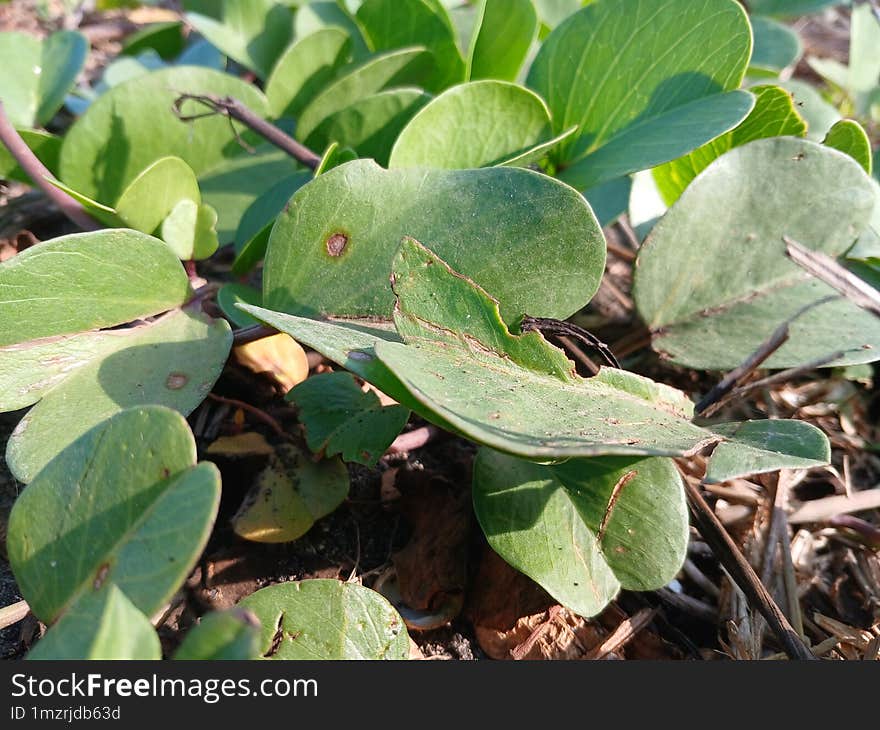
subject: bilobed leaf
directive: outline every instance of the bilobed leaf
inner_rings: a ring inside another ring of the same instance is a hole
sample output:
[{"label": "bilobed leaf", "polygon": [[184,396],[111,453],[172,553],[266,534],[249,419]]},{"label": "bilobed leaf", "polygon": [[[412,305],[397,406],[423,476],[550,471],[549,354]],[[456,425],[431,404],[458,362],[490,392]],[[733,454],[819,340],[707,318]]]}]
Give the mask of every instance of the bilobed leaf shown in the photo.
[{"label": "bilobed leaf", "polygon": [[296,118],[320,90],[335,77],[338,71],[351,58],[351,39],[346,32],[338,28],[332,27],[318,30],[313,33],[300,38],[287,49],[279,59],[266,84],[265,91],[271,113],[275,117],[287,117]]},{"label": "bilobed leaf", "polygon": [[[179,261],[161,241],[136,231],[109,230],[63,236],[33,246],[0,265],[0,347],[24,343],[41,338],[75,333],[95,328],[110,327],[159,313],[183,305],[190,293],[189,281]],[[77,264],[76,276],[71,276],[71,264]]]},{"label": "bilobed leaf", "polygon": [[148,619],[113,582],[106,581],[100,588],[86,591],[64,614],[58,621],[26,656],[30,660],[161,660],[161,650],[158,635]]},{"label": "bilobed leaf", "polygon": [[532,0],[482,0],[479,6],[479,12],[467,61],[466,80],[493,79],[515,81],[534,41],[538,30],[538,17]]},{"label": "bilobed leaf", "polygon": [[336,372],[312,376],[291,390],[287,398],[297,406],[300,421],[304,426],[307,444],[312,451],[327,456],[341,455],[344,461],[374,466],[403,429],[409,417],[409,410],[399,405],[383,406],[374,391],[362,391],[349,373]]},{"label": "bilobed leaf", "polygon": [[198,203],[189,199],[182,199],[174,206],[161,225],[161,237],[182,260],[201,260],[209,257],[220,247],[216,228],[218,217],[216,210],[210,205]]},{"label": "bilobed leaf", "polygon": [[730,130],[749,113],[753,100],[747,92],[738,90],[751,54],[751,32],[745,12],[735,0],[707,0],[697,3],[687,0],[597,0],[568,18],[546,39],[529,72],[528,84],[546,100],[552,113],[555,133],[577,125],[578,134],[557,149],[555,156],[561,178],[581,189],[674,159]]},{"label": "bilobed leaf", "polygon": [[0,349],[0,375],[4,391],[9,380],[18,388],[18,404],[37,403],[18,425],[7,443],[6,458],[9,469],[21,482],[30,482],[41,468],[60,451],[90,428],[127,407],[150,404],[164,405],[187,415],[204,400],[223,368],[231,345],[230,327],[224,320],[215,320],[194,311],[178,310],[145,325],[96,333],[87,332],[58,340],[40,341]]},{"label": "bilobed leaf", "polygon": [[263,543],[283,543],[295,540],[305,534],[317,520],[334,511],[346,497],[349,490],[349,476],[345,466],[340,459],[326,459],[315,462],[308,453],[292,444],[283,444],[277,447],[266,468],[258,475],[254,484],[232,521],[234,532],[246,540]]},{"label": "bilobed leaf", "polygon": [[325,579],[318,579],[286,583],[261,589],[238,604],[256,614],[262,625],[260,644],[262,657],[283,660],[329,660],[354,659],[358,660],[407,659],[409,652],[409,639],[402,618],[381,595],[357,584]]},{"label": "bilobed leaf", "polygon": [[386,51],[413,46],[424,46],[433,56],[429,72],[424,75],[423,87],[433,93],[438,93],[455,84],[465,80],[465,62],[458,48],[454,31],[447,16],[423,0],[365,0],[358,9],[356,17],[371,48],[375,51]]},{"label": "bilobed leaf", "polygon": [[220,502],[220,474],[211,463],[196,464],[195,441],[182,415],[162,407],[139,407],[120,412],[84,434],[52,459],[20,495],[10,512],[7,549],[17,583],[35,615],[45,622],[51,622],[105,582],[114,582],[138,611],[150,615],[159,610],[187,576],[205,545]]},{"label": "bilobed leaf", "polygon": [[553,467],[535,464],[481,448],[474,465],[474,510],[492,549],[516,569],[528,575],[565,606],[586,617],[598,614],[621,589],[646,590],[662,587],[674,578],[684,560],[688,539],[688,520],[681,480],[671,459],[611,457],[571,460]]},{"label": "bilobed leaf", "polygon": [[[205,68],[180,66],[153,72],[116,86],[100,97],[70,129],[65,136],[60,158],[60,176],[64,183],[81,193],[107,205],[114,205],[130,182],[155,161],[170,156],[182,159],[199,178],[229,159],[238,155],[247,157],[236,139],[227,118],[219,115],[189,123],[179,120],[172,111],[172,105],[181,93],[233,96],[261,116],[266,113],[266,98],[252,85],[230,75]],[[189,100],[182,105],[182,114],[203,113],[206,108]],[[208,197],[203,186],[205,201],[220,210]]]},{"label": "bilobed leaf", "polygon": [[399,135],[392,151],[389,166],[393,168],[412,167],[428,167],[454,169],[475,168],[500,164],[523,155],[549,137],[550,115],[546,105],[536,94],[520,86],[503,81],[486,80],[466,83],[447,90],[417,113]]},{"label": "bilobed leaf", "polygon": [[751,71],[778,73],[789,66],[797,62],[803,51],[802,45],[798,34],[786,25],[766,17],[752,16],[751,21],[754,37],[754,48],[750,63]]},{"label": "bilobed leaf", "polygon": [[871,174],[873,165],[871,143],[865,130],[859,123],[853,120],[845,119],[838,122],[830,129],[823,142],[826,146],[831,147],[847,154],[858,162],[868,174]]},{"label": "bilobed leaf", "polygon": [[835,364],[872,362],[880,345],[880,320],[842,298],[823,283],[809,276],[786,257],[783,236],[788,236],[810,248],[835,257],[844,253],[867,227],[876,201],[872,182],[855,161],[836,150],[804,140],[777,138],[752,142],[723,155],[702,172],[657,225],[641,250],[635,273],[635,298],[640,313],[654,333],[654,348],[681,364],[700,369],[727,370],[737,366],[782,324],[788,321],[791,338],[764,363],[769,368],[793,367],[845,350]]},{"label": "bilobed leaf", "polygon": [[733,478],[775,471],[781,469],[802,469],[829,464],[831,455],[828,439],[822,431],[807,422],[795,420],[761,420],[717,425],[713,426],[712,430],[733,440],[719,444],[711,456],[705,479],[710,483],[723,482]]},{"label": "bilobed leaf", "polygon": [[205,0],[186,0],[186,20],[222,52],[264,79],[268,77],[276,60],[293,39],[293,14],[290,8],[273,0],[224,0],[209,2]]},{"label": "bilobed leaf", "polygon": [[432,98],[419,88],[403,87],[382,91],[376,94],[360,99],[325,118],[310,134],[305,142],[310,148],[323,149],[333,142],[356,150],[359,156],[373,159],[381,165],[387,165],[392,148],[400,133],[421,108]]},{"label": "bilobed leaf", "polygon": [[[409,235],[429,243],[438,253],[501,300],[505,318],[512,320],[526,312],[535,316],[567,317],[582,307],[595,292],[602,274],[605,254],[603,234],[583,198],[569,187],[538,173],[517,168],[496,168],[458,171],[413,169],[384,170],[371,161],[358,160],[326,172],[298,191],[272,231],[264,272],[264,307],[295,314],[331,314],[339,316],[390,316],[394,299],[387,284],[391,263],[402,236]],[[559,285],[547,288],[546,281],[556,281]]]},{"label": "bilobed leaf", "polygon": [[305,140],[326,118],[358,101],[385,89],[403,85],[410,85],[416,81],[429,58],[423,46],[396,50],[374,56],[368,61],[340,75],[336,80],[315,96],[303,110],[297,122],[296,135],[298,139]]},{"label": "bilobed leaf", "polygon": [[225,611],[211,612],[203,616],[198,624],[187,632],[180,646],[174,654],[174,660],[218,661],[251,660],[259,657],[260,626],[258,621],[252,613],[243,609],[235,608]]},{"label": "bilobed leaf", "polygon": [[59,31],[42,40],[28,34],[16,31],[0,32],[0,68],[4,69],[0,82],[0,95],[7,115],[14,126],[31,127],[48,123],[63,104],[65,96],[72,86],[83,67],[88,53],[89,43],[82,34],[72,31]]},{"label": "bilobed leaf", "polygon": [[115,204],[115,210],[128,227],[148,233],[153,233],[181,200],[189,200],[197,204],[202,201],[197,179],[191,168],[182,159],[175,157],[163,157],[152,163],[132,180]]},{"label": "bilobed leaf", "polygon": [[755,106],[746,119],[733,130],[721,136],[683,157],[655,168],[652,173],[667,206],[673,204],[694,178],[713,161],[729,150],[757,139],[781,136],[805,136],[806,124],[797,112],[790,94],[782,88],[774,86],[760,86],[751,88],[756,98]]}]

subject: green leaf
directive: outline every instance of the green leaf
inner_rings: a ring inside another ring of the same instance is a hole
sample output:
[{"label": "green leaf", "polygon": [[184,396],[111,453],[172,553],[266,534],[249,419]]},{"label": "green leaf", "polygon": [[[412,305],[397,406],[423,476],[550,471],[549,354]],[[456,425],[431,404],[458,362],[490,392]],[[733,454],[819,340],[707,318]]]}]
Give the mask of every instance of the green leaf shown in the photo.
[{"label": "green leaf", "polygon": [[311,149],[323,149],[333,142],[357,150],[359,156],[371,158],[383,166],[387,164],[393,146],[401,131],[419,110],[427,104],[431,97],[420,89],[403,87],[384,91],[361,99],[327,117],[310,133],[305,142]]},{"label": "green leaf", "polygon": [[0,381],[4,409],[37,403],[19,424],[7,443],[6,457],[8,467],[20,481],[30,482],[47,462],[87,430],[127,407],[153,403],[168,406],[187,416],[206,397],[223,368],[231,346],[231,333],[227,323],[196,312],[177,310],[149,324],[101,332],[86,332],[70,337],[42,340],[0,349]]},{"label": "green leaf", "polygon": [[554,133],[577,125],[578,134],[559,148],[555,156],[562,179],[581,189],[674,159],[733,128],[751,110],[752,98],[747,92],[736,90],[742,80],[751,54],[751,32],[746,14],[735,0],[706,0],[697,4],[689,0],[599,0],[578,11],[555,29],[545,41],[529,72],[528,84],[546,100],[553,116]]},{"label": "green leaf", "polygon": [[327,146],[322,156],[322,158],[314,172],[315,177],[343,164],[358,159],[358,154],[352,149],[348,147],[341,147],[338,142],[333,142]]},{"label": "green leaf", "polygon": [[757,16],[752,16],[751,21],[754,37],[754,47],[750,64],[750,70],[765,71],[775,75],[798,61],[803,52],[802,44],[797,33],[787,26],[769,18]]},{"label": "green leaf", "polygon": [[796,111],[793,100],[788,92],[778,86],[759,86],[752,89],[756,97],[755,107],[744,121],[736,128],[685,156],[653,169],[653,175],[666,205],[674,203],[695,177],[713,161],[729,150],[754,140],[779,136],[793,136],[802,137],[806,132],[806,124]]},{"label": "green leaf", "polygon": [[[53,175],[57,173],[61,144],[61,138],[45,131],[34,129],[16,129],[19,135],[28,147]],[[0,144],[0,180],[15,180],[29,185],[33,184],[29,176],[23,171],[4,145]]]},{"label": "green leaf", "polygon": [[256,148],[253,154],[242,154],[220,163],[209,171],[200,175],[199,180],[204,203],[211,205],[218,213],[217,231],[219,240],[224,242],[233,240],[246,212],[261,196],[283,180],[298,176],[302,181],[311,176],[302,170],[286,153],[269,144],[262,144]]},{"label": "green leaf", "polygon": [[625,371],[608,367],[587,381],[574,374],[572,362],[535,332],[513,335],[500,320],[497,302],[416,242],[408,239],[402,246],[395,263],[393,278],[399,298],[395,323],[406,344],[373,324],[318,322],[242,305],[244,310],[324,354],[438,426],[506,452],[536,460],[615,454],[646,455],[677,455],[699,449],[723,437],[690,424],[694,404],[681,392]]},{"label": "green leaf", "polygon": [[89,47],[88,41],[82,34],[71,31],[59,31],[42,40],[22,32],[9,31],[0,33],[0,67],[4,68],[0,82],[0,95],[7,115],[14,126],[31,127],[48,123],[62,105],[65,97],[85,64]]},{"label": "green leaf", "polygon": [[263,657],[282,660],[329,660],[408,659],[409,639],[402,619],[387,601],[377,593],[357,584],[325,579],[317,579],[286,583],[262,589],[241,601],[239,605],[254,612],[262,624],[261,651]]},{"label": "green leaf", "polygon": [[709,483],[717,483],[740,477],[786,469],[804,469],[829,464],[831,456],[829,440],[822,431],[807,422],[794,420],[761,420],[717,425],[711,428],[715,432],[735,440],[724,442],[717,446],[711,457],[705,479]]},{"label": "green leaf", "polygon": [[[298,191],[273,228],[264,271],[264,300],[266,308],[298,314],[330,313],[341,316],[389,316],[394,300],[387,284],[391,262],[402,236],[409,235],[424,240],[462,272],[502,300],[505,319],[513,320],[523,313],[564,318],[579,310],[596,291],[603,271],[605,250],[601,230],[581,195],[566,186],[538,173],[516,168],[457,171],[413,169],[384,170],[372,162],[360,159],[329,171]],[[548,280],[560,284],[548,288]]]},{"label": "green leaf", "polygon": [[399,403],[411,410],[419,409],[420,405],[409,393],[403,385],[377,357],[374,349],[378,340],[397,342],[402,341],[389,323],[380,321],[340,320],[335,323],[318,321],[311,319],[289,315],[250,305],[237,305],[240,309],[281,332],[287,333],[302,344],[321,352],[324,356],[362,378]]},{"label": "green leaf", "polygon": [[154,50],[163,60],[171,61],[179,56],[185,47],[185,39],[183,33],[183,23],[179,21],[149,23],[125,38],[121,53],[126,55],[135,56],[147,50]]},{"label": "green leaf", "polygon": [[[181,158],[199,177],[242,152],[227,119],[220,115],[190,123],[181,122],[173,113],[172,105],[181,93],[204,94],[235,97],[259,115],[266,113],[266,100],[255,87],[229,75],[205,68],[180,66],[153,72],[114,87],[96,101],[66,134],[61,152],[60,175],[65,184],[81,193],[105,204],[115,204],[131,181],[155,161],[170,156]],[[182,114],[204,113],[205,108],[193,101],[182,104]],[[205,201],[220,210],[209,198],[203,186]]]},{"label": "green leaf", "polygon": [[[851,18],[849,66],[849,89],[858,97],[867,97],[880,85],[880,36],[880,22],[875,15],[870,3],[864,3],[853,7]],[[868,105],[863,102],[862,109],[866,110]]]},{"label": "green leaf", "polygon": [[759,14],[786,16],[797,16],[816,12],[826,7],[841,4],[843,0],[752,0],[749,4],[752,12]]},{"label": "green leaf", "polygon": [[147,233],[153,233],[180,201],[188,200],[197,204],[202,201],[197,179],[191,168],[182,159],[175,157],[163,157],[152,163],[134,178],[124,191],[114,206],[117,213],[128,227]]},{"label": "green leaf", "polygon": [[293,38],[293,15],[290,9],[273,0],[221,0],[217,2],[187,0],[185,4],[187,22],[225,54],[252,71],[264,80],[268,77],[275,62]]},{"label": "green leaf", "polygon": [[150,622],[114,583],[106,581],[98,590],[87,588],[82,595],[26,656],[30,660],[156,660],[161,659],[161,649],[158,635]]},{"label": "green leaf", "polygon": [[429,92],[436,93],[465,80],[465,63],[456,43],[455,33],[449,21],[423,0],[365,0],[358,9],[356,17],[371,48],[375,51],[386,51],[417,45],[426,47],[433,56],[429,71],[424,78],[423,85]]},{"label": "green leaf", "polygon": [[836,123],[829,131],[824,140],[823,144],[843,152],[856,160],[869,175],[872,173],[872,156],[871,143],[865,130],[859,123],[853,120],[845,119]]},{"label": "green leaf", "polygon": [[550,113],[542,99],[525,88],[503,81],[486,80],[467,83],[448,90],[432,101],[414,116],[398,137],[391,154],[389,166],[393,168],[426,167],[453,169],[475,168],[501,164],[513,158],[519,158],[547,138],[550,126]]},{"label": "green leaf", "polygon": [[227,283],[220,287],[216,297],[217,303],[224,315],[237,327],[241,328],[260,323],[235,305],[241,303],[250,304],[260,306],[263,297],[259,290],[249,285],[237,283]]},{"label": "green leaf", "polygon": [[288,48],[280,58],[266,84],[265,91],[271,113],[275,118],[284,117],[296,118],[326,84],[333,80],[340,68],[351,59],[351,40],[348,34],[339,28],[331,27],[319,30],[298,40]]},{"label": "green leaf", "polygon": [[198,624],[187,632],[180,646],[173,656],[175,660],[223,661],[238,660],[249,660],[259,658],[260,623],[251,612],[241,609],[232,609],[226,611],[212,612],[203,616]]},{"label": "green leaf", "polygon": [[352,54],[355,61],[363,60],[370,54],[360,28],[349,11],[337,0],[309,0],[297,9],[295,17],[295,38],[301,39],[318,31],[329,28],[337,28],[346,32],[352,40]]},{"label": "green leaf", "polygon": [[473,488],[475,513],[492,549],[516,569],[532,578],[558,601],[578,614],[589,617],[599,613],[621,589],[648,590],[662,587],[674,578],[685,559],[688,537],[688,518],[681,481],[672,460],[659,458],[635,459],[624,457],[574,459],[557,466],[545,466],[524,461],[482,448],[475,461]]},{"label": "green leaf", "polygon": [[303,424],[308,445],[313,452],[327,456],[341,455],[344,461],[374,466],[403,429],[409,417],[409,410],[399,405],[383,406],[375,392],[362,390],[349,373],[335,372],[312,376],[292,389],[287,397],[298,409],[300,422]]},{"label": "green leaf", "polygon": [[312,179],[311,172],[297,172],[280,180],[257,197],[247,208],[241,218],[235,236],[235,248],[237,255],[232,267],[233,274],[243,275],[249,272],[265,255],[270,233],[276,219],[296,191]]},{"label": "green leaf", "polygon": [[[91,233],[72,234],[43,242],[23,251],[0,265],[0,309],[3,325],[0,329],[0,348],[42,338],[113,326],[156,314],[182,305],[190,295],[189,281],[179,261],[162,241],[134,231],[108,230]],[[76,265],[76,276],[71,275],[71,265]]]},{"label": "green leaf", "polygon": [[183,581],[204,549],[220,503],[220,474],[211,463],[196,464],[196,446],[183,416],[162,407],[141,407],[123,411],[84,434],[50,461],[17,499],[10,514],[7,544],[9,559],[19,587],[35,615],[45,622],[53,622],[68,608],[108,581],[114,583],[138,610],[150,616],[161,608]]},{"label": "green leaf", "polygon": [[461,434],[501,451],[534,460],[605,454],[676,455],[689,452],[714,438],[688,421],[693,405],[679,392],[622,370],[606,369],[587,381],[575,375],[573,365],[560,350],[548,344],[539,333],[512,334],[500,318],[497,301],[412,239],[405,239],[393,265],[393,283],[398,300],[394,323],[407,344],[377,340],[374,352],[423,407],[418,411],[428,419],[434,412]]},{"label": "green leaf", "polygon": [[188,199],[183,199],[177,203],[162,223],[161,230],[161,237],[182,260],[201,260],[209,257],[220,247],[216,227],[218,216],[216,210],[210,205],[197,203]]},{"label": "green leaf", "polygon": [[807,122],[807,138],[818,142],[822,141],[830,129],[841,117],[837,109],[826,101],[819,92],[808,83],[795,79],[777,82],[779,86],[785,89],[792,95],[795,106],[799,114]]},{"label": "green leaf", "polygon": [[478,20],[475,24],[473,37],[467,62],[466,80],[493,79],[515,81],[536,37],[538,29],[538,18],[532,0],[484,0],[480,3]]},{"label": "green leaf", "polygon": [[320,93],[316,95],[303,110],[297,122],[296,135],[298,139],[305,140],[326,118],[358,101],[368,97],[384,89],[413,83],[429,57],[422,48],[409,48],[375,56],[363,64],[341,75]]},{"label": "green leaf", "polygon": [[609,225],[627,211],[632,189],[632,179],[628,175],[601,184],[583,192],[602,227]]},{"label": "green leaf", "polygon": [[834,364],[854,364],[874,361],[880,344],[880,320],[838,296],[828,286],[809,276],[786,257],[783,235],[834,257],[844,253],[867,227],[876,201],[871,181],[855,161],[839,152],[801,139],[777,138],[756,141],[730,151],[707,167],[657,225],[642,248],[636,268],[634,293],[639,312],[652,330],[654,348],[680,364],[699,369],[726,370],[737,366],[784,322],[790,324],[790,338],[764,365],[772,369],[798,366],[841,350],[846,351]]},{"label": "green leaf", "polygon": [[317,520],[333,512],[347,497],[350,483],[347,469],[340,459],[313,460],[308,452],[292,444],[282,444],[277,447],[266,468],[261,472],[232,521],[234,533],[247,540],[263,543],[282,543],[294,541],[308,532]]}]

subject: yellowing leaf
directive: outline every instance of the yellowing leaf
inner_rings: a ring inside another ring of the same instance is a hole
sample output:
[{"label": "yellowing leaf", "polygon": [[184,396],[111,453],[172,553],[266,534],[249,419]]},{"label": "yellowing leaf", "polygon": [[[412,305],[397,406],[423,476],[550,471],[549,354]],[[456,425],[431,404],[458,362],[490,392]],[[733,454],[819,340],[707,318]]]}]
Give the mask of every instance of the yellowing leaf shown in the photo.
[{"label": "yellowing leaf", "polygon": [[236,534],[247,540],[264,543],[280,543],[293,541],[307,532],[316,520],[332,512],[347,496],[349,485],[348,471],[340,459],[313,462],[308,454],[291,444],[282,444],[267,467],[262,471],[233,520],[233,528]]},{"label": "yellowing leaf", "polygon": [[285,393],[293,387],[307,378],[309,369],[307,358],[304,350],[294,339],[285,334],[278,334],[234,348],[234,354],[237,362],[257,373],[269,373],[281,385]]}]

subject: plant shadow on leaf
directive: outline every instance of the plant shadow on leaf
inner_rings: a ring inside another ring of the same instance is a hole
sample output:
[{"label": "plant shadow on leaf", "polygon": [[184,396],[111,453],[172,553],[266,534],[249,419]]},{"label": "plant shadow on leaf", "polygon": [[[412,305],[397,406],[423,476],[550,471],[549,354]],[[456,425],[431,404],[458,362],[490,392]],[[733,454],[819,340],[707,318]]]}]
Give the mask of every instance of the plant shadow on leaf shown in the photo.
[{"label": "plant shadow on leaf", "polygon": [[128,166],[131,146],[126,132],[124,118],[114,111],[111,120],[111,129],[106,148],[104,153],[96,158],[92,166],[94,179],[99,180],[96,198],[99,202],[111,205],[115,203],[119,192],[123,190],[129,181],[125,180],[125,171]]}]

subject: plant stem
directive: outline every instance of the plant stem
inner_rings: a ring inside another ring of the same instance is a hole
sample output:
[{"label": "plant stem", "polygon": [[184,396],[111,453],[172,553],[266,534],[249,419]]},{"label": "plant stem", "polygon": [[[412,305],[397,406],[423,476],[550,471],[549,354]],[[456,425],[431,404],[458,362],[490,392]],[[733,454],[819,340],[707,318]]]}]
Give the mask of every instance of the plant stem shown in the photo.
[{"label": "plant stem", "polygon": [[4,629],[20,621],[26,617],[30,610],[29,605],[23,600],[9,606],[0,609],[0,630]]},{"label": "plant stem", "polygon": [[698,529],[721,563],[748,599],[751,605],[759,611],[779,641],[784,651],[790,658],[805,660],[815,658],[790,623],[731,538],[713,511],[702,497],[698,488],[687,479],[683,479],[690,508]]},{"label": "plant stem", "polygon": [[278,333],[276,329],[260,324],[239,329],[234,331],[233,336],[233,346],[238,346],[246,344],[268,337],[272,336]]},{"label": "plant stem", "polygon": [[389,447],[385,454],[398,454],[408,452],[423,447],[444,432],[442,430],[432,425],[427,425],[399,435]]},{"label": "plant stem", "polygon": [[37,187],[58,207],[65,216],[82,229],[88,231],[98,230],[104,228],[88,214],[80,203],[47,181],[55,178],[30,149],[9,120],[2,102],[0,100],[0,140],[23,170]]},{"label": "plant stem", "polygon": [[696,413],[701,414],[727,394],[746,376],[753,372],[788,340],[789,336],[788,322],[786,322],[775,330],[767,340],[763,343],[739,366],[730,372],[717,384],[707,394],[697,405],[695,409]]},{"label": "plant stem", "polygon": [[[215,114],[221,114],[240,122],[286,153],[312,170],[317,168],[321,160],[320,156],[295,140],[278,127],[261,118],[240,101],[231,97],[219,97],[212,95],[181,94],[174,102],[174,113],[183,121],[190,121]],[[196,101],[211,110],[207,114],[187,115],[181,114],[181,106],[187,100]]]},{"label": "plant stem", "polygon": [[823,253],[811,250],[789,237],[783,236],[786,246],[786,253],[793,262],[837,291],[856,305],[869,311],[880,318],[880,293],[864,281],[849,271],[832,258]]}]

